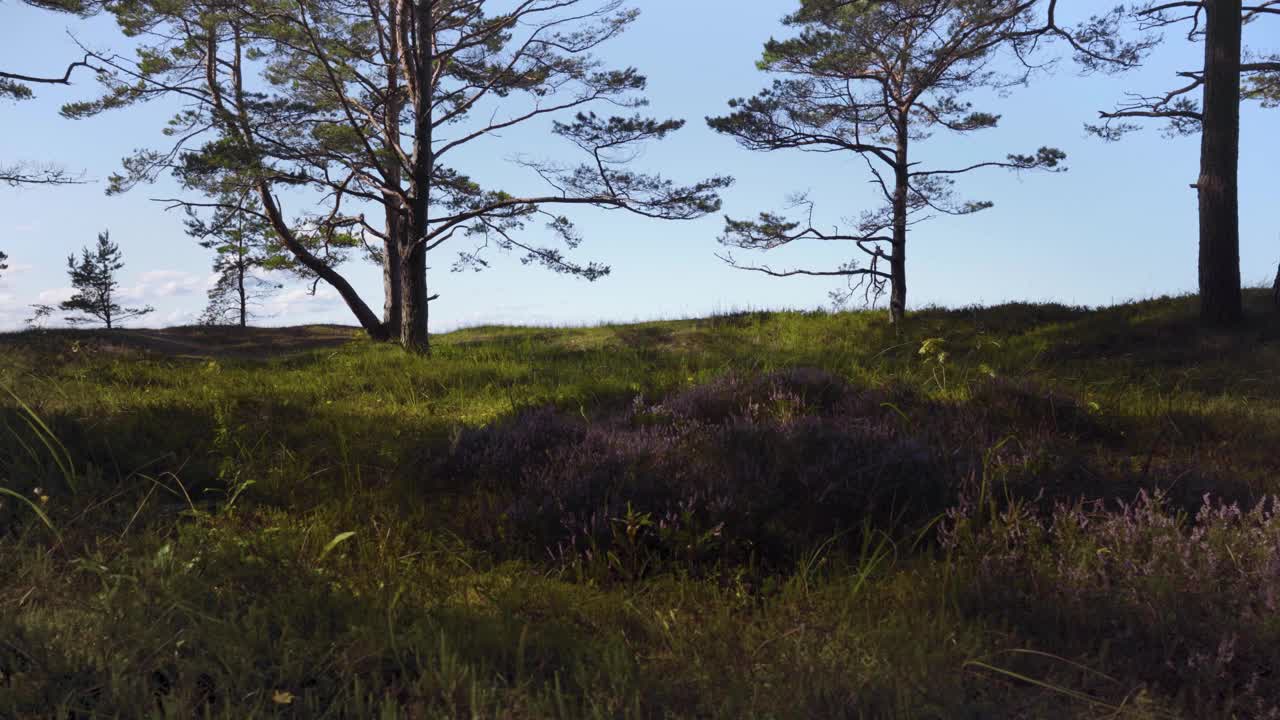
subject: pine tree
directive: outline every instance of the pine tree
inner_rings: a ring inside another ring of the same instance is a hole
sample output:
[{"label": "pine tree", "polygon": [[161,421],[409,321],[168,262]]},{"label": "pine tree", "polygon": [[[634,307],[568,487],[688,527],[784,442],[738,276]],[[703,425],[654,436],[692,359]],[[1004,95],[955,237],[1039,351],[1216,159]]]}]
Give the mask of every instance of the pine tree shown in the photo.
[{"label": "pine tree", "polygon": [[202,324],[235,324],[245,328],[253,314],[253,306],[283,286],[262,276],[259,271],[274,268],[284,268],[287,263],[268,223],[261,215],[261,206],[249,196],[223,198],[226,202],[206,221],[192,212],[187,222],[188,234],[200,239],[200,246],[216,251],[212,269],[219,275],[216,283],[208,292],[209,302],[201,319]]},{"label": "pine tree", "polygon": [[115,293],[118,287],[115,273],[124,266],[119,246],[109,240],[109,233],[105,231],[98,235],[97,246],[91,250],[87,247],[82,249],[81,259],[77,261],[74,254],[68,255],[68,274],[76,293],[58,306],[63,311],[83,314],[66,318],[69,322],[76,323],[103,322],[108,330],[121,321],[142,316],[154,311],[154,307],[126,308],[116,302]]},{"label": "pine tree", "polygon": [[1220,327],[1235,325],[1243,318],[1243,291],[1240,263],[1238,164],[1240,151],[1240,118],[1242,101],[1255,100],[1268,107],[1280,103],[1280,55],[1259,55],[1245,46],[1244,29],[1256,23],[1273,31],[1280,7],[1269,1],[1245,6],[1240,0],[1185,0],[1177,2],[1149,2],[1131,10],[1131,21],[1142,34],[1181,26],[1188,30],[1186,38],[1204,43],[1203,64],[1178,73],[1178,88],[1150,95],[1133,93],[1113,110],[1100,112],[1101,123],[1087,128],[1104,139],[1114,140],[1139,127],[1135,121],[1158,119],[1167,121],[1169,135],[1199,135],[1201,140],[1200,173],[1192,187],[1198,194],[1200,314],[1203,324]]},{"label": "pine tree", "polygon": [[[294,260],[337,292],[372,338],[398,337],[406,349],[429,350],[427,255],[459,246],[455,268],[485,266],[494,250],[518,253],[524,262],[591,280],[607,275],[607,266],[570,257],[583,239],[567,213],[579,206],[626,211],[654,219],[689,220],[717,211],[729,178],[713,177],[683,185],[633,168],[643,146],[678,131],[684,122],[644,117],[646,79],[635,67],[610,68],[592,54],[630,26],[638,15],[619,0],[404,0],[305,0],[281,4],[130,0],[109,6],[124,31],[145,38],[135,62],[116,55],[92,57],[110,71],[101,77],[107,92],[97,100],[64,106],[64,116],[82,117],[168,95],[185,103],[172,127],[200,128],[200,132],[167,132],[167,148],[137,152],[110,186],[120,192],[172,170],[184,189],[214,198],[231,189],[252,189],[280,242]],[[549,158],[514,157],[527,172],[516,188],[487,185],[468,170],[476,154],[516,126],[543,125],[562,151]],[[384,272],[384,311],[380,317],[325,254],[358,235],[362,246],[366,232],[377,245]],[[307,202],[311,211],[289,212],[283,202]],[[552,243],[530,238],[541,224]],[[596,108],[625,115],[597,116]]]},{"label": "pine tree", "polygon": [[[876,3],[833,0],[801,0],[799,8],[782,21],[797,34],[789,39],[768,41],[758,67],[779,77],[770,87],[752,98],[730,101],[731,114],[707,120],[712,129],[734,137],[744,148],[760,151],[793,150],[857,155],[864,159],[883,204],[862,214],[850,229],[822,230],[813,222],[813,205],[802,197],[795,204],[809,211],[800,220],[765,211],[753,220],[727,219],[721,244],[744,250],[767,251],[802,240],[846,242],[856,258],[832,269],[784,269],[740,264],[730,253],[721,257],[733,266],[777,276],[844,277],[848,287],[831,294],[838,305],[860,290],[869,301],[887,290],[891,317],[896,324],[903,320],[907,299],[906,253],[909,228],[935,214],[966,215],[987,209],[992,202],[959,199],[952,190],[957,177],[984,168],[1057,171],[1066,154],[1049,147],[951,168],[928,167],[916,154],[918,143],[939,130],[961,135],[996,127],[999,115],[974,108],[966,96],[984,88],[1007,88],[1026,81],[1033,67],[1027,57],[1045,35],[1069,36],[1079,52],[1087,52],[1092,33],[1071,36],[1053,24],[1052,11],[1043,22],[1037,0],[1000,0],[996,2],[909,0]],[[994,68],[1004,53],[1012,60],[1012,75]]]}]

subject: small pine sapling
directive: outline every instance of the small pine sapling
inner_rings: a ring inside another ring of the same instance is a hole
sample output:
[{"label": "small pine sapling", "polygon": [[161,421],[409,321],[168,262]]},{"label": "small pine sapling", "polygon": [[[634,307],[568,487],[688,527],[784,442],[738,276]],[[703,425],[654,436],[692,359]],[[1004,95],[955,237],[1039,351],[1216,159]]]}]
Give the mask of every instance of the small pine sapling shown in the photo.
[{"label": "small pine sapling", "polygon": [[154,311],[154,307],[125,308],[116,301],[116,291],[119,285],[115,273],[124,266],[119,245],[110,241],[108,232],[104,231],[98,235],[97,245],[92,250],[88,247],[83,248],[80,261],[72,254],[68,256],[68,274],[76,293],[58,306],[61,311],[80,314],[67,317],[68,321],[75,324],[101,322],[108,329],[113,329],[118,322],[143,316]]}]

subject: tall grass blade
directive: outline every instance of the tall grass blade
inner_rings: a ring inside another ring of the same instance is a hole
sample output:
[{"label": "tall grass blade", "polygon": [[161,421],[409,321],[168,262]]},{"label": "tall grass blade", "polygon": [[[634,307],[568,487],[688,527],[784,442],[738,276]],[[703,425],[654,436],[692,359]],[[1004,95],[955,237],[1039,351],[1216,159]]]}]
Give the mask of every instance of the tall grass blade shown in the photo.
[{"label": "tall grass blade", "polygon": [[73,494],[78,494],[78,490],[74,463],[69,451],[43,419],[9,387],[3,386],[4,390],[15,402],[23,412],[23,420],[45,447],[52,458]]}]

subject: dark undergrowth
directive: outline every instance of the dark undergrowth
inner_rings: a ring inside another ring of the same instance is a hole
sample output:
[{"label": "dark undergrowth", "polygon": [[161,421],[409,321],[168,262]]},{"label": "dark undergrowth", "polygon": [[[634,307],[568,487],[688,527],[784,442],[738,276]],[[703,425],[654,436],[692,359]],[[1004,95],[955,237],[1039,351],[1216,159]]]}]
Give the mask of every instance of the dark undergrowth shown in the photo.
[{"label": "dark undergrowth", "polygon": [[[0,406],[0,718],[492,717],[497,718],[1280,718],[1280,454],[1280,326],[1261,292],[1249,296],[1254,319],[1231,333],[1197,329],[1192,298],[1162,299],[1094,311],[1045,304],[918,312],[900,337],[879,314],[746,313],[695,320],[564,330],[479,328],[440,337],[433,358],[415,358],[362,341],[286,349],[254,361],[253,339],[221,338],[216,358],[175,357],[163,332],[131,344],[109,334],[55,333],[6,337],[0,379],[13,393]],[[180,352],[199,356],[198,334],[185,333]]]}]

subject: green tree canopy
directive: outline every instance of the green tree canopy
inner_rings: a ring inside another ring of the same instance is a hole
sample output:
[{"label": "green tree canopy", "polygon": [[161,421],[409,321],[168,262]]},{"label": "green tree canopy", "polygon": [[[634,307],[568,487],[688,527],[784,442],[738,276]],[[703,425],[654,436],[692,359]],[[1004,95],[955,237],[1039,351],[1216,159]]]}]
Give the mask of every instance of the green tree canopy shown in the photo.
[{"label": "green tree canopy", "polygon": [[[111,188],[117,192],[171,170],[186,188],[211,197],[250,189],[261,204],[261,214],[298,263],[335,288],[371,335],[384,335],[393,327],[406,347],[427,348],[426,255],[448,245],[458,245],[455,268],[483,268],[492,249],[519,252],[524,261],[592,280],[607,274],[608,267],[568,256],[583,239],[561,208],[580,205],[627,211],[659,219],[689,219],[717,210],[726,178],[715,177],[685,185],[630,168],[640,146],[678,130],[684,122],[643,117],[645,78],[635,68],[608,68],[591,53],[626,29],[637,15],[616,0],[525,0],[514,4],[477,0],[410,0],[390,2],[343,0],[264,0],[237,4],[127,0],[112,5],[122,29],[143,39],[136,62],[97,56],[111,70],[103,97],[63,108],[68,116],[79,117],[162,96],[185,103],[166,131],[173,143],[129,158]],[[499,188],[469,174],[459,158],[464,148],[514,127],[551,118],[551,133],[583,161],[521,156],[516,161],[529,171],[530,189]],[[338,271],[315,250],[340,245],[381,245],[373,255],[384,262],[384,315],[379,318]],[[537,244],[525,236],[534,222],[548,229],[560,245]],[[289,218],[279,191],[287,187],[305,210]],[[595,108],[621,109],[624,115],[596,115]]]}]

